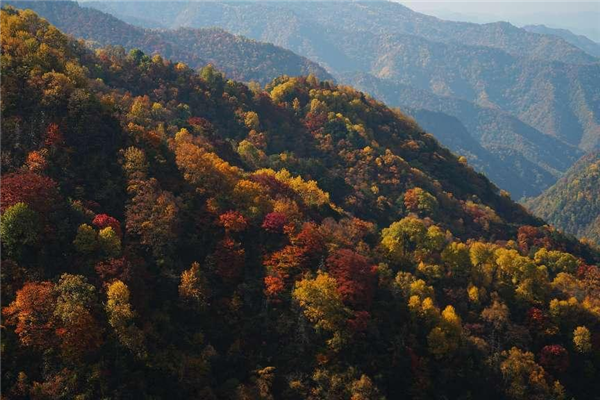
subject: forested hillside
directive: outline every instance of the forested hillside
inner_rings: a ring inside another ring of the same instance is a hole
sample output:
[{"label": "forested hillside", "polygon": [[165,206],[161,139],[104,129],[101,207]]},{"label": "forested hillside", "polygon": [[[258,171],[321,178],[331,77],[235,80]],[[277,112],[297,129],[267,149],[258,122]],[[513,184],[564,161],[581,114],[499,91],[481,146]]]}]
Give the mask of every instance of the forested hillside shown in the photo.
[{"label": "forested hillside", "polygon": [[91,45],[97,47],[110,45],[123,46],[126,50],[137,48],[149,54],[157,53],[167,58],[184,62],[193,68],[201,68],[209,62],[227,74],[228,78],[247,82],[254,81],[264,84],[281,75],[297,76],[313,74],[322,79],[333,79],[320,65],[285,49],[268,43],[259,42],[231,34],[220,29],[194,29],[156,30],[144,29],[130,25],[106,13],[79,5],[73,1],[9,1],[8,3],[22,9],[31,9],[66,33],[85,40]]},{"label": "forested hillside", "polygon": [[587,238],[600,244],[600,153],[596,152],[585,156],[568,171],[563,178],[537,198],[529,199],[526,204],[533,212],[568,233]]},{"label": "forested hillside", "polygon": [[599,391],[600,345],[600,255],[594,248],[562,234],[529,213],[401,113],[352,88],[309,77],[275,79],[263,89],[228,80],[211,65],[199,71],[156,55],[108,48],[91,51],[30,12],[6,8],[1,13],[2,178],[0,232],[2,236],[2,390],[6,399],[129,399],[133,398],[172,399],[418,399],[441,398],[542,399],[592,398]]},{"label": "forested hillside", "polygon": [[[575,148],[588,152],[600,146],[600,64],[596,58],[556,36],[532,33],[505,23],[479,25],[445,21],[414,12],[395,2],[348,2],[341,7],[339,2],[266,2],[240,2],[93,2],[89,5],[125,18],[129,15],[143,15],[149,19],[154,18],[169,27],[218,27],[252,38],[277,44],[320,63],[341,82],[353,85],[357,82],[346,78],[362,74],[385,80],[383,90],[364,89],[376,97],[387,90],[386,97],[380,98],[390,105],[445,113],[458,119],[493,157],[484,163],[491,165],[499,158],[515,160],[516,168],[505,166],[524,181],[513,180],[514,184],[502,187],[518,198],[524,195],[535,196],[552,184],[583,154]],[[426,108],[420,96],[391,97],[388,89],[399,85],[426,92],[428,97],[443,98],[449,107]],[[506,181],[490,175],[499,185]],[[532,168],[533,174],[520,174]],[[543,160],[536,159],[537,154],[543,154]]]}]

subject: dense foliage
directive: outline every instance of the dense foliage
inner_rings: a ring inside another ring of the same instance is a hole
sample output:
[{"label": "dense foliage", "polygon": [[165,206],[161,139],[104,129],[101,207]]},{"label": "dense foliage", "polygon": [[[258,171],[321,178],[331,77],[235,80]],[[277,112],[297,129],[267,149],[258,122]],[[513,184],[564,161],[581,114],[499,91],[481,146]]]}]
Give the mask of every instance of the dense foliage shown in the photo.
[{"label": "dense foliage", "polygon": [[572,167],[562,179],[537,198],[528,199],[526,203],[531,211],[568,233],[600,243],[600,152],[595,152],[585,156]]},{"label": "dense foliage", "polygon": [[600,306],[598,252],[545,226],[400,113],[351,88],[309,78],[280,77],[262,89],[227,80],[210,65],[198,73],[186,66],[140,52],[100,49],[92,53],[29,11],[2,10],[2,316],[2,387],[6,399],[136,398],[269,399],[489,398],[534,399],[591,398],[598,390]]}]

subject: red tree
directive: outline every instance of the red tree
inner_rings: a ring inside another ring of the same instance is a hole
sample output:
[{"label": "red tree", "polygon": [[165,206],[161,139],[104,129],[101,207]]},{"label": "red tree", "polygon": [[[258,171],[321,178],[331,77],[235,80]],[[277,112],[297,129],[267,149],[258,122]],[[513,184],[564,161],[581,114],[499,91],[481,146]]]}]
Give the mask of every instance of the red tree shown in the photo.
[{"label": "red tree", "polygon": [[301,232],[293,239],[294,244],[302,248],[306,256],[310,259],[316,259],[321,257],[325,251],[324,240],[323,236],[320,232],[318,226],[314,222],[304,223]]},{"label": "red tree", "polygon": [[1,198],[1,212],[3,213],[6,209],[19,202],[25,203],[32,209],[42,214],[46,214],[54,208],[59,200],[59,196],[56,183],[50,178],[31,172],[14,172],[6,175],[2,177],[0,194]]},{"label": "red tree", "polygon": [[370,313],[366,311],[356,311],[353,318],[347,320],[347,324],[350,329],[354,332],[363,332],[367,329],[370,318]]},{"label": "red tree", "polygon": [[566,349],[560,345],[548,345],[541,349],[540,358],[540,364],[546,369],[553,372],[561,373],[567,370],[569,363],[569,355]]},{"label": "red tree", "polygon": [[16,326],[15,331],[24,346],[29,346],[41,349],[46,349],[53,345],[55,337],[53,333],[54,328],[52,319],[56,303],[56,297],[54,291],[54,285],[50,282],[28,282],[17,292],[16,299],[7,307],[3,311],[7,324]]},{"label": "red tree", "polygon": [[120,237],[122,237],[121,225],[118,220],[106,214],[97,214],[92,223],[95,226],[100,230],[110,226],[116,234]]},{"label": "red tree", "polygon": [[131,277],[131,266],[125,256],[121,258],[115,258],[96,264],[95,269],[96,272],[100,278],[104,283],[110,283],[115,280],[119,280],[125,282],[129,282]]},{"label": "red tree", "polygon": [[337,251],[327,258],[327,263],[328,269],[335,278],[338,283],[338,289],[344,301],[354,306],[368,308],[371,304],[374,289],[376,272],[374,266],[372,266],[367,258],[348,249],[342,249]]},{"label": "red tree", "polygon": [[274,233],[282,233],[284,227],[287,222],[287,217],[284,213],[276,212],[271,212],[265,216],[262,226],[265,230]]},{"label": "red tree", "polygon": [[538,308],[533,307],[528,310],[527,315],[527,324],[530,329],[538,332],[543,330],[546,326],[547,322],[547,318],[544,314],[543,311]]},{"label": "red tree", "polygon": [[228,237],[226,237],[218,243],[214,254],[213,255],[215,261],[216,271],[219,276],[226,282],[234,282],[242,276],[245,260],[245,252],[239,243]]},{"label": "red tree", "polygon": [[219,216],[219,224],[223,226],[227,232],[240,232],[246,229],[248,223],[246,219],[240,212],[231,210],[224,213]]},{"label": "red tree", "polygon": [[49,147],[54,146],[60,145],[64,143],[64,139],[61,133],[57,124],[51,123],[48,127],[46,132],[44,144]]}]

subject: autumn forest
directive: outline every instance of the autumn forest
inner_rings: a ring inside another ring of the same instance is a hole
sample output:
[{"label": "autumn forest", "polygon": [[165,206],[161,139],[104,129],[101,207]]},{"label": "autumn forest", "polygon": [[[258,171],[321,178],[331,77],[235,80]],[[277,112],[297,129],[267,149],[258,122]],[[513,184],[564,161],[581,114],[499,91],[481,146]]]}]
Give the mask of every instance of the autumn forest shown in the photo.
[{"label": "autumn forest", "polygon": [[6,6],[1,10],[1,63],[2,161],[0,233],[2,237],[2,399],[11,399],[463,399],[596,399],[600,390],[600,249],[596,243],[565,233],[532,214],[470,165],[469,160],[446,149],[411,117],[355,89],[300,71],[297,77],[283,75],[265,83],[235,81],[210,64],[200,68],[163,56],[117,46],[89,46],[55,27],[32,11]]}]

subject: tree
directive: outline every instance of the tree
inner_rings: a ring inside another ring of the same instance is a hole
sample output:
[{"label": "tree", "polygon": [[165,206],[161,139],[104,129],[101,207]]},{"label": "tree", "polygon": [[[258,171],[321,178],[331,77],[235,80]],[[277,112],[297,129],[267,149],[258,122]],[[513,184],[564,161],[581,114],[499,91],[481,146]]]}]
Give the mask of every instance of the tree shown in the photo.
[{"label": "tree", "polygon": [[60,279],[55,289],[57,296],[56,307],[53,314],[59,322],[59,327],[56,331],[58,336],[61,340],[61,345],[64,353],[71,357],[79,357],[84,354],[92,352],[99,347],[102,342],[102,330],[94,315],[97,304],[95,287],[88,283],[85,277],[78,275],[63,274]]},{"label": "tree", "polygon": [[64,138],[60,131],[60,129],[58,125],[54,123],[50,123],[47,128],[46,133],[44,140],[44,145],[48,147],[60,146],[60,145],[64,144]]},{"label": "tree", "polygon": [[495,251],[497,265],[501,275],[506,281],[510,281],[516,288],[517,297],[528,302],[543,302],[549,290],[548,272],[545,266],[537,266],[530,258],[521,256],[516,250],[511,250],[500,248]]},{"label": "tree", "polygon": [[99,229],[103,229],[109,227],[113,228],[112,229],[117,235],[120,239],[122,236],[121,225],[119,221],[112,217],[106,214],[99,214],[94,217],[92,223],[95,227]]},{"label": "tree", "polygon": [[506,393],[509,398],[517,400],[534,399],[542,400],[551,398],[551,390],[546,381],[544,369],[535,362],[534,355],[530,352],[524,352],[514,346],[511,350],[502,352],[504,359],[500,365],[500,369],[506,383]]},{"label": "tree", "polygon": [[469,275],[472,269],[469,248],[463,243],[453,242],[447,245],[441,254],[442,261],[447,268],[450,274],[460,279],[463,279]]},{"label": "tree", "polygon": [[548,345],[543,347],[540,353],[540,363],[546,370],[557,373],[562,373],[566,371],[569,365],[569,355],[566,349],[559,345]]},{"label": "tree", "polygon": [[176,134],[175,143],[175,147],[176,163],[186,180],[196,187],[199,192],[208,194],[219,193],[228,193],[233,189],[240,173],[239,169],[232,166],[212,152],[210,152],[194,143],[193,138],[187,130],[182,130]]},{"label": "tree", "polygon": [[17,292],[16,299],[7,307],[3,310],[3,314],[6,318],[7,323],[11,325],[16,325],[15,332],[18,336],[23,346],[30,346],[42,350],[46,349],[52,346],[56,338],[54,335],[54,323],[53,318],[56,302],[56,293],[54,290],[54,285],[50,282],[28,282]]},{"label": "tree", "polygon": [[143,179],[146,177],[148,170],[149,166],[145,155],[143,151],[135,147],[128,147],[124,152],[124,159],[125,159],[123,167],[128,176],[129,180]]},{"label": "tree", "polygon": [[253,111],[248,111],[245,115],[245,117],[244,122],[247,128],[251,130],[258,130],[260,124],[259,117],[257,113]]},{"label": "tree", "polygon": [[276,233],[282,233],[283,229],[287,222],[287,217],[285,214],[278,212],[272,212],[267,214],[264,219],[262,224],[262,228],[269,232]]},{"label": "tree", "polygon": [[97,236],[99,247],[103,254],[107,258],[114,258],[118,256],[121,252],[121,241],[117,233],[113,229],[112,227],[108,226],[102,229],[101,229]]},{"label": "tree", "polygon": [[47,151],[48,150],[44,149],[39,151],[32,151],[28,154],[26,162],[27,168],[32,172],[39,173],[43,172],[47,168],[48,164],[46,157],[47,157]]},{"label": "tree", "polygon": [[157,180],[153,179],[136,181],[134,185],[128,187],[129,191],[133,196],[126,208],[126,229],[128,234],[139,238],[141,244],[150,248],[155,256],[161,259],[169,254],[176,242],[179,224],[179,207],[175,198],[172,193],[161,190]]},{"label": "tree", "polygon": [[95,270],[102,281],[106,284],[110,283],[115,280],[119,280],[127,282],[132,278],[132,274],[131,265],[125,256],[120,258],[114,258],[104,261],[102,261],[95,265]]},{"label": "tree", "polygon": [[441,315],[440,326],[433,328],[427,338],[429,347],[429,350],[435,357],[440,358],[453,353],[458,349],[460,343],[462,331],[461,320],[453,307],[449,305],[442,311]]},{"label": "tree", "polygon": [[293,297],[298,303],[307,319],[315,325],[315,328],[331,332],[340,330],[347,318],[348,314],[346,309],[343,304],[341,295],[337,288],[338,285],[336,280],[328,274],[319,272],[315,279],[306,278],[296,283],[293,293]]},{"label": "tree", "polygon": [[244,216],[238,211],[231,210],[224,213],[219,216],[219,223],[224,227],[227,232],[242,232],[247,228],[248,222]]},{"label": "tree", "polygon": [[381,396],[376,386],[368,376],[363,374],[359,379],[352,382],[351,389],[351,400],[372,400],[380,398]]},{"label": "tree", "polygon": [[210,291],[207,282],[200,269],[200,264],[196,262],[191,264],[191,268],[182,272],[179,288],[179,295],[182,301],[199,309],[202,309],[206,307]]},{"label": "tree", "polygon": [[582,353],[589,353],[592,349],[591,338],[591,334],[588,328],[584,326],[578,326],[573,333],[573,344],[577,352]]},{"label": "tree", "polygon": [[1,200],[0,211],[3,213],[9,207],[21,202],[26,204],[33,210],[43,215],[47,215],[50,211],[56,207],[59,202],[59,197],[56,183],[51,179],[47,177],[39,175],[33,172],[16,172],[7,174],[2,177],[0,194]]},{"label": "tree", "polygon": [[121,281],[117,280],[108,286],[106,309],[109,324],[114,330],[121,344],[140,357],[144,357],[145,355],[143,332],[138,329],[134,323],[135,314],[131,307],[130,300],[130,293],[128,287]]},{"label": "tree", "polygon": [[15,257],[19,257],[22,253],[25,247],[35,245],[38,241],[41,230],[40,219],[37,213],[29,208],[25,203],[20,202],[10,207],[4,212],[0,218],[0,233],[4,247],[8,254]]},{"label": "tree", "polygon": [[427,229],[421,220],[411,217],[407,217],[390,225],[389,227],[382,230],[382,235],[381,244],[387,251],[389,256],[395,261],[399,261],[409,259],[412,252],[425,245],[427,234]]},{"label": "tree", "polygon": [[375,286],[375,280],[376,276],[375,267],[371,264],[367,258],[348,249],[341,249],[329,256],[326,262],[328,271],[335,279],[340,293],[344,302],[355,307],[366,309],[370,306]]},{"label": "tree", "polygon": [[77,234],[73,243],[78,252],[89,255],[97,250],[98,244],[97,234],[95,230],[90,226],[86,224],[83,224],[78,227]]},{"label": "tree", "polygon": [[553,274],[557,274],[563,272],[572,274],[576,272],[579,265],[577,258],[570,254],[559,251],[549,251],[544,248],[542,248],[536,252],[534,258],[535,262],[539,265],[545,265]]},{"label": "tree", "polygon": [[214,261],[216,272],[225,282],[233,283],[239,280],[243,275],[245,260],[245,252],[240,243],[229,237],[226,237],[218,243],[212,257]]},{"label": "tree", "polygon": [[438,203],[435,197],[421,188],[417,187],[407,191],[404,196],[404,204],[409,211],[416,213],[421,216],[434,216],[438,209]]}]

